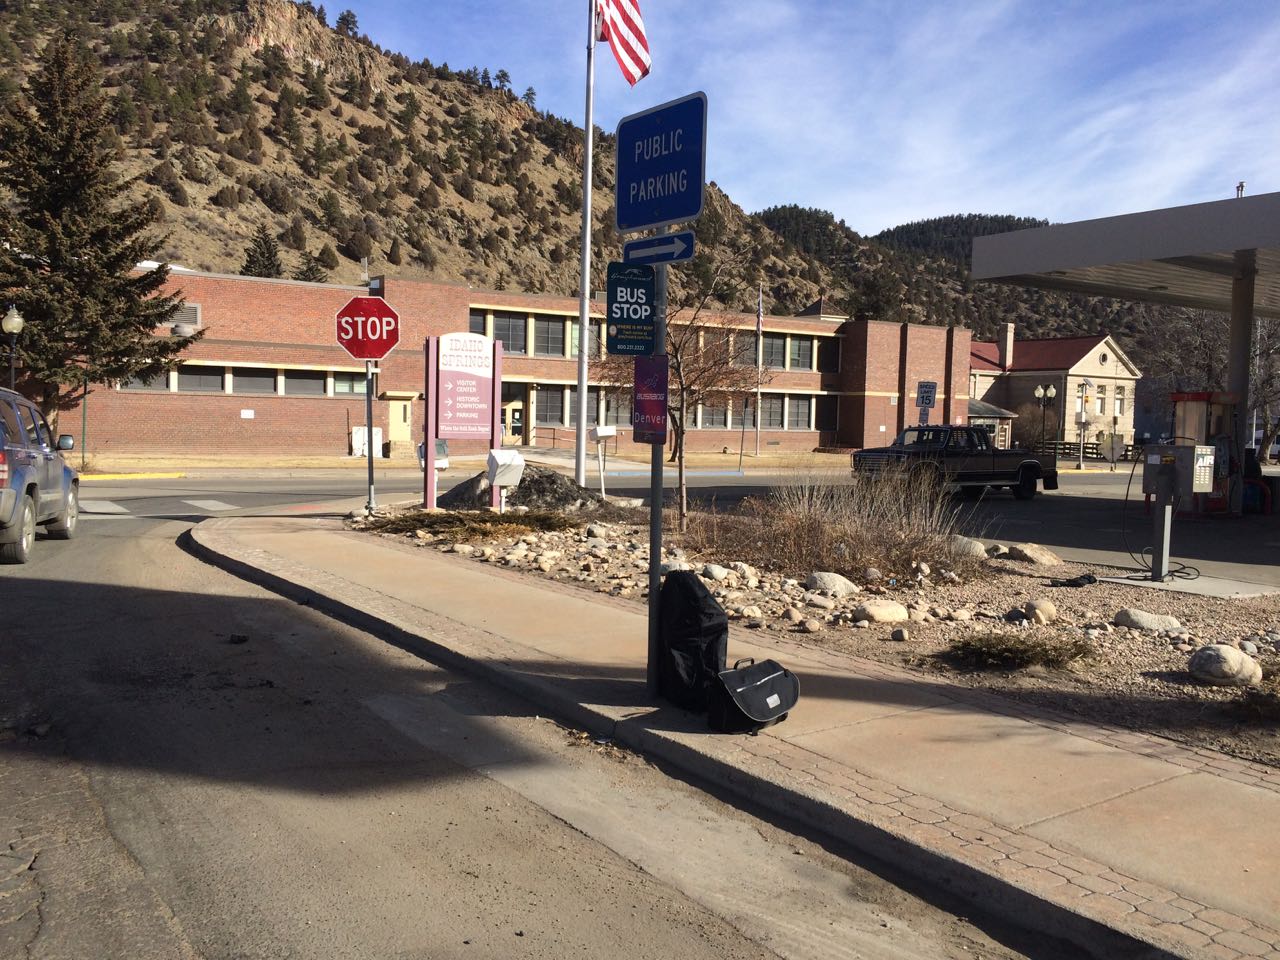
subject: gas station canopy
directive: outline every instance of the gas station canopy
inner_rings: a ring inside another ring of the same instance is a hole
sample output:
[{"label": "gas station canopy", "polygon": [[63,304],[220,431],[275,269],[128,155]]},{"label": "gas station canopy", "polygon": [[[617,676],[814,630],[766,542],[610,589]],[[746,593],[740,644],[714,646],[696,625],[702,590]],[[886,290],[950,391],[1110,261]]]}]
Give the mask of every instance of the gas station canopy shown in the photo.
[{"label": "gas station canopy", "polygon": [[1254,267],[1253,315],[1280,318],[1280,192],[1034,228],[973,239],[972,276],[976,279],[1232,313],[1233,278]]}]

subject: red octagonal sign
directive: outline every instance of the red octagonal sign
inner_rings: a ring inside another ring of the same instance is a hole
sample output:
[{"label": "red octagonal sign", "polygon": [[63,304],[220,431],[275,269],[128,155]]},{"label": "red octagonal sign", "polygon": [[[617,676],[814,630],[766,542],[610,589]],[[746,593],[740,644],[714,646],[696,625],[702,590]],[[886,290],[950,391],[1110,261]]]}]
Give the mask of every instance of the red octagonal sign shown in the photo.
[{"label": "red octagonal sign", "polygon": [[363,360],[381,360],[398,344],[400,337],[400,326],[398,313],[379,296],[352,297],[336,315],[336,340],[353,358]]}]

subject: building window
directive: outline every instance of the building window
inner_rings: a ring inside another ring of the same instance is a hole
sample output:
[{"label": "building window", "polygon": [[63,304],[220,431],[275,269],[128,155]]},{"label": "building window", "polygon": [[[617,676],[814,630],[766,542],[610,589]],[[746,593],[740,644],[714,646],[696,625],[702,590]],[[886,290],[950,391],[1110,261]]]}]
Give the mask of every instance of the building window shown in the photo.
[{"label": "building window", "polygon": [[560,387],[552,385],[538,390],[536,404],[536,424],[544,426],[558,426],[564,424],[564,395]]},{"label": "building window", "polygon": [[550,318],[536,317],[534,323],[534,339],[535,355],[560,357],[564,357],[564,319],[559,317]]},{"label": "building window", "polygon": [[502,342],[505,354],[526,354],[526,316],[522,314],[504,313],[495,312],[493,319],[493,338]]},{"label": "building window", "polygon": [[724,401],[714,401],[709,403],[704,403],[702,409],[702,428],[707,429],[723,429],[727,427],[728,407]]},{"label": "building window", "polygon": [[811,370],[813,357],[813,339],[808,337],[793,336],[791,340],[790,359],[791,368],[795,370]]},{"label": "building window", "polygon": [[786,353],[786,335],[765,333],[762,339],[763,358],[762,362],[764,367],[770,369],[783,369],[785,365]]},{"label": "building window", "polygon": [[348,395],[352,394],[365,395],[367,382],[365,374],[348,372],[335,372],[334,377],[334,395]]},{"label": "building window", "polygon": [[818,355],[817,359],[819,373],[838,373],[840,369],[840,340],[836,338],[819,338],[818,343]]},{"label": "building window", "polygon": [[224,371],[222,367],[183,365],[178,367],[178,392],[220,393],[224,391]]},{"label": "building window", "polygon": [[[599,387],[588,387],[587,404],[587,424],[593,425],[597,423],[598,409]],[[577,425],[577,402],[578,392],[576,387],[572,387],[569,392],[570,398],[570,407],[568,415],[568,425]]]},{"label": "building window", "polygon": [[1106,386],[1097,386],[1095,392],[1095,413],[1100,416],[1105,415],[1106,411]]},{"label": "building window", "polygon": [[247,368],[236,367],[232,369],[232,393],[237,394],[276,394],[276,373],[275,369]]},{"label": "building window", "polygon": [[797,430],[808,430],[812,398],[808,396],[790,395],[788,401],[787,424],[788,429]]},{"label": "building window", "polygon": [[824,396],[816,398],[815,413],[815,428],[820,431],[834,432],[838,430],[838,397],[832,396]]},{"label": "building window", "polygon": [[[593,359],[601,356],[601,345],[603,341],[603,321],[594,318],[590,320],[588,357]],[[570,321],[571,337],[571,356],[576,359],[578,355],[579,327],[579,322],[576,318]]]},{"label": "building window", "polygon": [[288,396],[324,396],[326,392],[326,373],[322,371],[298,370],[284,370],[284,394]]},{"label": "building window", "polygon": [[606,411],[605,422],[610,425],[627,426],[632,425],[632,405],[630,396],[616,393],[606,394]]},{"label": "building window", "polygon": [[120,389],[127,391],[150,392],[167,392],[169,388],[169,376],[167,371],[162,371],[147,377],[136,376],[121,382]]},{"label": "building window", "polygon": [[484,335],[486,331],[486,315],[485,311],[472,309],[469,314],[469,324],[468,331],[473,334],[477,334]]},{"label": "building window", "polygon": [[757,339],[755,335],[744,331],[733,334],[733,351],[731,357],[731,364],[735,366],[752,367],[757,365],[756,345]]},{"label": "building window", "polygon": [[783,407],[784,408],[783,396],[779,394],[763,394],[760,399],[761,429],[782,429],[784,425]]},{"label": "building window", "polygon": [[1115,416],[1119,417],[1124,416],[1125,412],[1126,388],[1118,385],[1115,392]]}]

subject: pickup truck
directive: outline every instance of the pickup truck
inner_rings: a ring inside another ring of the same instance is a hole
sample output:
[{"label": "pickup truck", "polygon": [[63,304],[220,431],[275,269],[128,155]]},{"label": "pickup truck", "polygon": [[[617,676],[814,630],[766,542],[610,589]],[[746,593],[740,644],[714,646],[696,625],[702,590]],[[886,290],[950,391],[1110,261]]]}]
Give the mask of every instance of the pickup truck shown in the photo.
[{"label": "pickup truck", "polygon": [[997,449],[986,428],[962,426],[915,426],[904,429],[889,447],[863,449],[851,455],[851,464],[853,475],[867,474],[874,475],[889,469],[900,470],[908,477],[936,479],[941,482],[958,485],[969,495],[980,495],[986,487],[1009,488],[1017,499],[1030,500],[1036,495],[1038,481],[1047,490],[1056,490],[1058,486],[1056,462],[1052,457],[1038,456],[1026,451]]}]

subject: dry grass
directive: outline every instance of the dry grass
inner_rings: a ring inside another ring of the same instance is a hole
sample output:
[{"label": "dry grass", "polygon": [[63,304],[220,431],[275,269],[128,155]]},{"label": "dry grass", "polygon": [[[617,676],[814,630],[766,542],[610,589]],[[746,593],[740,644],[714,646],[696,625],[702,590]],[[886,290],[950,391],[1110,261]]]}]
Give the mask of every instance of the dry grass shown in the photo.
[{"label": "dry grass", "polygon": [[1088,656],[1093,652],[1093,645],[1083,637],[989,631],[954,639],[944,657],[968,669],[985,670],[989,669],[1014,670],[1033,666],[1060,667]]},{"label": "dry grass", "polygon": [[978,569],[978,562],[951,557],[950,538],[960,532],[973,508],[959,505],[935,480],[923,481],[893,471],[874,477],[858,476],[851,479],[839,474],[809,474],[776,488],[765,500],[745,500],[737,514],[692,513],[685,545],[689,549],[726,560],[741,560],[761,567],[803,576],[816,569],[860,578],[867,567],[874,567],[886,574],[908,575],[916,563],[942,564],[962,575]]},{"label": "dry grass", "polygon": [[574,518],[558,513],[545,511],[522,514],[499,514],[487,511],[430,512],[412,509],[385,517],[376,517],[363,523],[361,528],[373,532],[395,534],[411,534],[421,530],[459,542],[470,542],[521,536],[533,532],[550,532],[576,528],[586,522],[586,518]]}]

